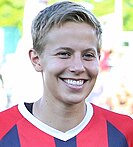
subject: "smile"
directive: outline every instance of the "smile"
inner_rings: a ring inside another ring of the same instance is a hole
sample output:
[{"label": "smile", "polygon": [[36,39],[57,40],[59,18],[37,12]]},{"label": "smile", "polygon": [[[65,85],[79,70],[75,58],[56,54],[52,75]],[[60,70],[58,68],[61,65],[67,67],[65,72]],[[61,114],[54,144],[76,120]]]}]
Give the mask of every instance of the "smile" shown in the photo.
[{"label": "smile", "polygon": [[83,80],[77,80],[67,79],[62,80],[66,83],[70,85],[77,86],[82,86],[83,85],[85,81]]}]

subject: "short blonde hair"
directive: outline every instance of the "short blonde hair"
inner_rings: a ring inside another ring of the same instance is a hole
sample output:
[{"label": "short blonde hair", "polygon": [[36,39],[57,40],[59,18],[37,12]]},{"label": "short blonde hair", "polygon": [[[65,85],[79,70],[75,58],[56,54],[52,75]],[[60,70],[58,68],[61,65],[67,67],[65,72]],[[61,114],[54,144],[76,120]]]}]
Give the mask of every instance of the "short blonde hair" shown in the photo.
[{"label": "short blonde hair", "polygon": [[52,5],[39,12],[39,13],[33,21],[31,29],[32,38],[33,42],[33,48],[40,54],[42,53],[44,49],[47,42],[47,35],[51,29],[55,26],[61,27],[60,26],[67,22],[73,22],[80,23],[84,22],[90,25],[96,30],[96,34],[98,38],[97,50],[99,54],[100,53],[101,45],[101,35],[102,31],[101,26],[98,20],[97,19],[91,12],[81,5],[74,2],[66,1],[62,1],[64,2],[59,2]]}]

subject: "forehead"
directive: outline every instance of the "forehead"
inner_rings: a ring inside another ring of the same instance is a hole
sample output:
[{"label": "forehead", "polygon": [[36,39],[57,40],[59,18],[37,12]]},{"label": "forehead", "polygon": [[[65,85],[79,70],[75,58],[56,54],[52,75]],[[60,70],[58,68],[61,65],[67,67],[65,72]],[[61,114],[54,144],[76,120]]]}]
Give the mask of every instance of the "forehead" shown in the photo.
[{"label": "forehead", "polygon": [[94,33],[96,31],[94,27],[91,26],[93,25],[83,22],[77,22],[69,21],[67,22],[66,22],[62,24],[53,26],[53,27],[49,32],[49,33],[58,31],[62,31],[66,33],[68,30],[72,30],[73,28],[76,30],[73,30],[73,34],[77,29],[78,31],[79,32],[83,32],[84,30],[88,32],[88,31],[92,31],[92,29]]},{"label": "forehead", "polygon": [[72,22],[68,22],[66,23],[60,27],[55,26],[48,34],[47,39],[47,44],[46,46],[47,48],[52,47],[59,48],[57,47],[63,46],[72,48],[76,48],[80,47],[85,48],[96,48],[97,46],[97,37],[95,29],[93,27],[86,23],[78,23]]}]

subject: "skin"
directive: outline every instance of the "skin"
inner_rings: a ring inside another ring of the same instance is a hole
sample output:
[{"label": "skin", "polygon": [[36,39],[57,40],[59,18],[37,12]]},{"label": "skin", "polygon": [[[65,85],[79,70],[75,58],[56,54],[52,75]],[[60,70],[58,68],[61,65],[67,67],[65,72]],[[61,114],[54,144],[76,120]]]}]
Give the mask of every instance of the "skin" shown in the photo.
[{"label": "skin", "polygon": [[47,39],[48,41],[43,53],[39,56],[35,50],[31,49],[29,52],[29,56],[33,65],[35,70],[42,73],[44,92],[43,90],[43,95],[41,99],[34,103],[33,108],[33,112],[34,116],[38,118],[39,120],[52,127],[63,132],[65,132],[72,128],[76,126],[81,122],[85,115],[86,111],[86,107],[85,100],[92,90],[95,84],[96,80],[99,70],[99,56],[97,52],[97,37],[93,28],[89,25],[85,23],[80,23],[68,22],[59,28],[60,27],[54,27],[49,33]]}]

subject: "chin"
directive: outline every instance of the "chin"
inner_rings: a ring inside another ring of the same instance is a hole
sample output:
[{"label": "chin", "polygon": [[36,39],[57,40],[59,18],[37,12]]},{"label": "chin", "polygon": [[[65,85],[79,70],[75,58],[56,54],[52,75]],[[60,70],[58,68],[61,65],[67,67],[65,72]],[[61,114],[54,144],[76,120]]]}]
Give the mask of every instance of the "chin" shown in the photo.
[{"label": "chin", "polygon": [[81,99],[80,97],[80,99],[76,98],[71,100],[66,101],[67,104],[73,105],[74,104],[78,104],[84,101],[85,101],[85,99]]}]

